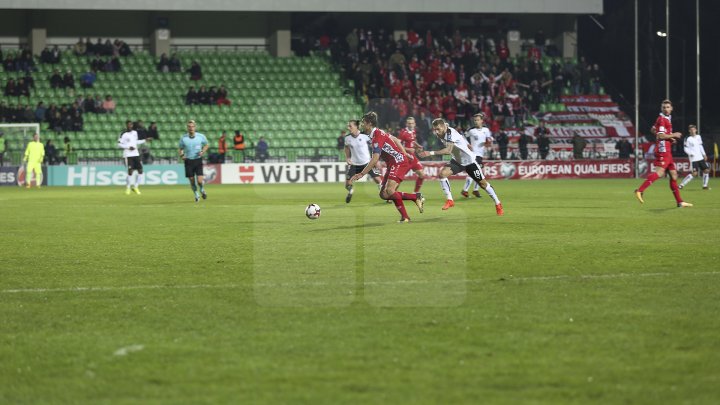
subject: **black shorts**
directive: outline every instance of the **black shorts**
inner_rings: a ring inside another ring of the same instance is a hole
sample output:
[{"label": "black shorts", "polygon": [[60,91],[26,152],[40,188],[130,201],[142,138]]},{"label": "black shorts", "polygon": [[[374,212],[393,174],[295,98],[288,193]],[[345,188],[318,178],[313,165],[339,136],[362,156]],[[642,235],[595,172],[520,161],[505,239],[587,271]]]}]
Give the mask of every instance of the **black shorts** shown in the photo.
[{"label": "black shorts", "polygon": [[126,157],[125,159],[125,163],[129,174],[133,172],[131,171],[137,170],[141,175],[143,172],[143,168],[141,158],[138,156],[133,156],[131,157]]},{"label": "black shorts", "polygon": [[695,171],[702,172],[705,170],[709,170],[709,167],[706,161],[702,160],[700,161],[692,162],[692,170]]},{"label": "black shorts", "polygon": [[185,177],[190,178],[196,176],[203,176],[203,162],[201,158],[196,159],[184,159],[185,171]]},{"label": "black shorts", "polygon": [[[361,173],[365,168],[368,165],[349,165],[347,170],[346,173],[346,178],[348,179],[352,178],[355,174]],[[368,176],[369,175],[373,178],[380,176],[380,173],[376,170],[378,169],[374,168],[368,172]]]},{"label": "black shorts", "polygon": [[[482,169],[482,164],[476,161],[476,162],[466,166],[463,166],[453,159],[451,159],[449,163],[445,166],[451,168],[452,174],[456,174],[465,171],[474,181],[479,182],[485,179]],[[477,158],[481,161],[483,159]]]}]

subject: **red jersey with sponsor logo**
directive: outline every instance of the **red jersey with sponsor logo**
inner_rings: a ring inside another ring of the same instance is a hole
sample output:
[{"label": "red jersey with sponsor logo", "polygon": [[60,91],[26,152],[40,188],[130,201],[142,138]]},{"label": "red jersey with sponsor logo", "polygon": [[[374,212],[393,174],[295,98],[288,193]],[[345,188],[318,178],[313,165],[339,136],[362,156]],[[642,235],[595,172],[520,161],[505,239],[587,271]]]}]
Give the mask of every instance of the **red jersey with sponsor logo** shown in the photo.
[{"label": "red jersey with sponsor logo", "polygon": [[416,130],[411,131],[407,128],[404,128],[399,131],[398,138],[401,142],[402,145],[406,148],[415,148],[414,144],[416,140]]},{"label": "red jersey with sponsor logo", "polygon": [[373,153],[379,153],[382,160],[386,162],[388,166],[408,164],[407,160],[404,155],[390,137],[390,136],[380,129],[376,128],[371,133],[372,138],[371,143]]},{"label": "red jersey with sponsor logo", "polygon": [[[657,139],[656,142],[655,155],[658,160],[667,160],[672,161],[672,141],[665,139]],[[673,134],[672,129],[671,116],[667,116],[661,113],[658,117],[654,125],[656,136],[660,134]]]}]

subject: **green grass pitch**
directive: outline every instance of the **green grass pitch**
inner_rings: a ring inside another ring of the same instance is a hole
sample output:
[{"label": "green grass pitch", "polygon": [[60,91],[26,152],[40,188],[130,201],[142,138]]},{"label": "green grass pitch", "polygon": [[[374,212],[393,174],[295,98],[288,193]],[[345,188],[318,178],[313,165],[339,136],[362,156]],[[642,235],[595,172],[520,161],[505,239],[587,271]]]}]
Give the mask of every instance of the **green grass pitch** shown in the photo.
[{"label": "green grass pitch", "polygon": [[[420,216],[412,202],[407,207],[414,222],[400,225],[395,207],[380,201],[372,184],[359,184],[352,203],[345,205],[343,185],[208,186],[209,200],[194,204],[189,187],[143,187],[141,196],[123,194],[123,188],[0,188],[0,403],[448,403],[633,403],[716,403],[720,395],[720,272],[718,247],[720,214],[718,191],[702,191],[697,180],[682,192],[693,208],[677,209],[666,181],[660,180],[645,193],[646,203],[640,206],[631,193],[640,180],[557,180],[549,181],[494,181],[507,213],[498,218],[489,197],[461,199],[459,182],[453,183],[458,205],[446,212],[440,210],[443,200],[437,181],[425,182],[426,212]],[[322,206],[322,218],[310,222],[302,212],[311,201]]]}]

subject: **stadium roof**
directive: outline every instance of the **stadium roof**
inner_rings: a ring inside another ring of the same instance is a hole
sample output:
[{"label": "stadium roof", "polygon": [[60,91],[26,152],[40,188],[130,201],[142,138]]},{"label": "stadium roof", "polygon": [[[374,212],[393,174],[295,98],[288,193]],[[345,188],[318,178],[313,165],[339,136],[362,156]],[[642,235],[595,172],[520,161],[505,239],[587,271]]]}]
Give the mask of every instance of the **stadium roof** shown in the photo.
[{"label": "stadium roof", "polygon": [[432,13],[542,13],[565,14],[603,14],[603,0],[446,0],[442,1],[432,0],[359,0],[212,0],[131,0],[117,1],[95,0],[0,0],[0,9],[82,10],[197,11],[251,11],[274,12],[409,12]]}]

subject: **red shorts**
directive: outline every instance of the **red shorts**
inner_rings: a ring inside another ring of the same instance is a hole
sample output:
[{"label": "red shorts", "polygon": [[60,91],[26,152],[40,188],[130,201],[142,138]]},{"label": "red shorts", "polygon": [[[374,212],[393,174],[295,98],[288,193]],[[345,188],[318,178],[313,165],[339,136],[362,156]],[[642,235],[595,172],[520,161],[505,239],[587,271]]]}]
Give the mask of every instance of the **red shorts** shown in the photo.
[{"label": "red shorts", "polygon": [[399,184],[403,181],[405,176],[410,169],[410,164],[406,162],[401,163],[403,164],[395,165],[391,165],[387,167],[382,183],[382,187],[384,188],[388,180],[393,180]]},{"label": "red shorts", "polygon": [[658,167],[665,169],[666,171],[677,170],[673,158],[665,159],[661,158],[657,158],[654,162],[654,166],[657,168]]},{"label": "red shorts", "polygon": [[417,158],[413,156],[410,160],[409,162],[410,168],[409,170],[417,171],[418,170],[423,170],[423,167],[418,158]]}]

